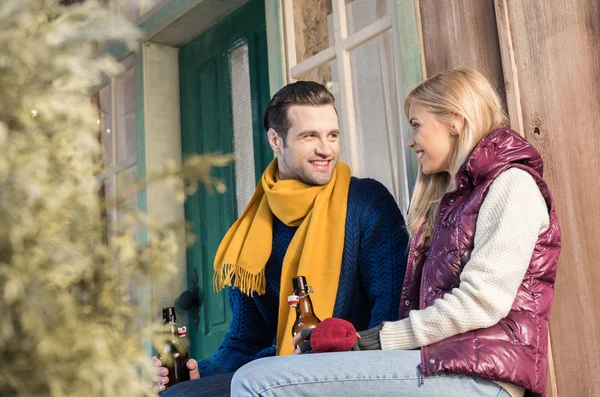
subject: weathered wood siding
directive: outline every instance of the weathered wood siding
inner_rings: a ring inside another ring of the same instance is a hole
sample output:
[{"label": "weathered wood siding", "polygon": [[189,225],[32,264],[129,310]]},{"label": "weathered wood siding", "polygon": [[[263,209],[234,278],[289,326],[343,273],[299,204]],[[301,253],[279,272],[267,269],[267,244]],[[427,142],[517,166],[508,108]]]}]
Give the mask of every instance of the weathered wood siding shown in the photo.
[{"label": "weathered wood siding", "polygon": [[500,52],[493,0],[419,0],[421,16],[424,58],[427,76],[431,76],[443,70],[458,66],[467,66],[475,68],[492,81],[504,101],[504,85]]},{"label": "weathered wood siding", "polygon": [[510,43],[507,37],[501,37],[501,46],[512,47],[514,54],[513,79],[519,88],[521,114],[513,117],[522,119],[524,135],[542,154],[545,164],[545,176],[553,189],[562,228],[563,244],[553,312],[550,327],[557,390],[558,396],[594,396],[600,389],[600,229],[600,181],[600,132],[600,3],[596,0],[537,0],[533,1],[506,1],[504,5],[510,31]]},{"label": "weathered wood siding", "polygon": [[548,389],[548,396],[593,396],[600,388],[600,226],[600,184],[597,180],[600,171],[600,1],[594,0],[414,0],[419,12],[425,68],[427,77],[447,68],[461,65],[474,67],[489,77],[505,96],[512,127],[522,133],[542,154],[545,164],[545,176],[554,192],[563,233],[563,249],[560,261],[554,309],[550,324],[552,355]]}]

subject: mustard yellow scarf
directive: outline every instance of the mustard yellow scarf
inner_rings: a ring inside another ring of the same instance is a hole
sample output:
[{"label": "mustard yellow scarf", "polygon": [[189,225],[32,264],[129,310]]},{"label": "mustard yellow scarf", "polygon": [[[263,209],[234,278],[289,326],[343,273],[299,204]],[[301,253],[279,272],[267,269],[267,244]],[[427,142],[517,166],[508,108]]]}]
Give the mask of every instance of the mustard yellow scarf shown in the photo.
[{"label": "mustard yellow scarf", "polygon": [[311,186],[296,180],[277,180],[277,163],[276,158],[266,169],[250,202],[240,217],[227,232],[218,249],[214,264],[215,273],[214,280],[215,289],[220,290],[226,286],[232,286],[251,296],[254,291],[261,296],[266,290],[265,269],[272,247],[272,215],[276,217],[288,226],[298,227],[284,257],[281,279],[277,338],[279,355],[287,355],[293,352],[291,333],[292,325],[295,320],[295,312],[290,310],[286,297],[292,293],[292,278],[298,275],[306,276],[308,284],[313,287],[315,292],[312,298],[315,313],[321,318],[332,317],[337,291],[343,253],[348,193],[351,175],[349,167],[343,163],[338,163],[328,184],[321,186]]}]

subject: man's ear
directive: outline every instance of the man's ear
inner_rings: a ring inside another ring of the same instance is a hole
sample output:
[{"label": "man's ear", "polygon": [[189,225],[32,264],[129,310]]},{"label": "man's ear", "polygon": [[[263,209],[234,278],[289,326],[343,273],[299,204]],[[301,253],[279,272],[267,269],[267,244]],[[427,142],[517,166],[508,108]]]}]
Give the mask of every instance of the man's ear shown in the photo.
[{"label": "man's ear", "polygon": [[272,149],[276,154],[280,154],[281,148],[283,144],[283,142],[281,138],[277,132],[272,128],[269,128],[267,132],[268,141]]}]

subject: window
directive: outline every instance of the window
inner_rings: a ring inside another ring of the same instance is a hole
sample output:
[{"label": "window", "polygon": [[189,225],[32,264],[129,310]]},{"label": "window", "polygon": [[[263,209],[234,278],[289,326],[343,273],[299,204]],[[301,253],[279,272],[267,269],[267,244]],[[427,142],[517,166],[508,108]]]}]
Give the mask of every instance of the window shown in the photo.
[{"label": "window", "polygon": [[[131,184],[138,178],[137,165],[136,120],[136,80],[133,55],[121,62],[125,67],[125,71],[120,75],[106,81],[92,98],[92,102],[96,104],[99,109],[97,122],[99,126],[100,140],[104,150],[104,172],[102,176],[101,199],[107,206],[103,214],[106,220],[106,232],[105,237],[110,245],[111,240],[116,234],[125,232],[133,234],[133,238],[139,241],[140,234],[143,230],[136,223],[132,224],[133,218],[125,220],[130,208],[135,211],[139,208],[137,191],[130,190]],[[140,303],[141,291],[135,276],[127,282],[132,304],[136,305]],[[110,205],[118,197],[126,197],[126,204],[115,207]],[[119,264],[115,263],[117,269]]]},{"label": "window", "polygon": [[406,160],[406,146],[409,130],[402,111],[404,96],[398,50],[398,36],[395,18],[395,1],[389,0],[282,0],[284,21],[287,70],[287,81],[302,80],[312,80],[322,83],[335,95],[342,133],[341,160],[349,164],[354,176],[375,178],[384,184],[395,197],[405,214],[408,207],[409,193],[410,165]]},{"label": "window", "polygon": [[[98,91],[97,100],[99,111],[99,117],[97,121],[100,127],[100,139],[104,149],[104,166],[105,170],[103,184],[104,199],[108,202],[112,202],[118,195],[124,195],[128,185],[137,177],[136,117],[136,104],[135,71],[133,67],[133,55],[123,62],[126,68],[125,72],[109,81]],[[108,207],[106,215],[111,233],[119,230],[122,223],[124,213],[118,209]],[[133,193],[126,196],[129,204],[134,209],[138,209],[137,194]]]}]

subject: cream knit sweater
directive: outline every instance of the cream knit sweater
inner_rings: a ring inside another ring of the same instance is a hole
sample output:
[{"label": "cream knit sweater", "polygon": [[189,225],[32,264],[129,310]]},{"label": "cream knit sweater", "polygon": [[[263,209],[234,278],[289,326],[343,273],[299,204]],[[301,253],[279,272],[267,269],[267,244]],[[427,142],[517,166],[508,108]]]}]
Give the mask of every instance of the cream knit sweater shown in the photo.
[{"label": "cream knit sweater", "polygon": [[[412,349],[431,344],[455,335],[476,329],[490,327],[508,314],[527,269],[539,234],[549,227],[549,216],[546,204],[532,176],[525,171],[515,168],[510,168],[498,176],[492,184],[479,212],[474,240],[474,249],[460,276],[460,286],[424,310],[414,310],[409,313],[409,318],[394,322],[385,322],[380,335],[382,349]],[[523,389],[518,387],[517,390],[508,390],[514,395],[522,395]],[[507,389],[514,385],[503,385]]]}]

